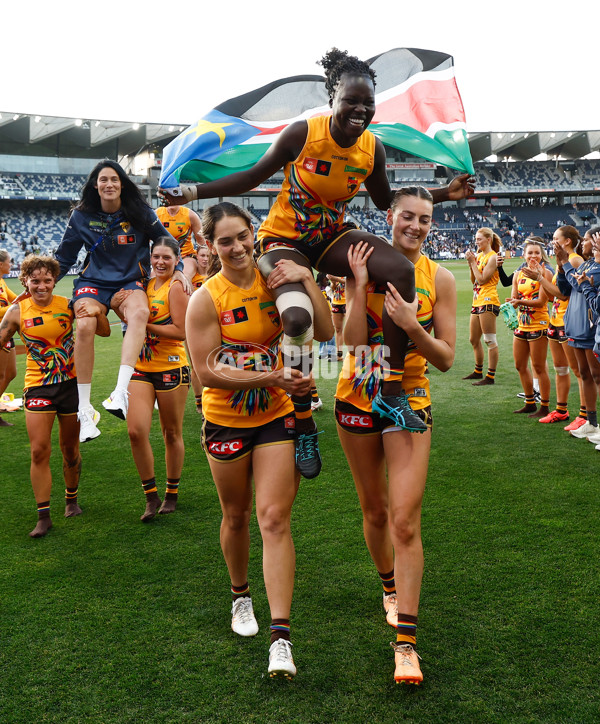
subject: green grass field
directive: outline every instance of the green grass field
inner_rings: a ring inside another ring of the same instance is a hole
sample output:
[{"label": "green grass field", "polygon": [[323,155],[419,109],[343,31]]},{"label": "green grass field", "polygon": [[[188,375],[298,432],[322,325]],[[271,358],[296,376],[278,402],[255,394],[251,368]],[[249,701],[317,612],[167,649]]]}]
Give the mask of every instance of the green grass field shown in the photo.
[{"label": "green grass field", "polygon": [[[512,362],[511,335],[499,319],[500,362],[495,386],[476,388],[461,378],[472,370],[473,358],[467,335],[471,295],[466,262],[450,262],[459,289],[457,354],[454,367],[445,375],[431,370],[435,425],[430,470],[423,511],[423,532],[426,560],[419,621],[419,643],[425,682],[420,688],[398,687],[393,682],[392,630],[387,626],[381,605],[381,587],[363,541],[358,499],[337,439],[332,410],[335,379],[317,381],[325,406],[318,412],[324,467],[318,480],[302,480],[293,515],[297,570],[291,630],[298,675],[292,683],[266,677],[269,613],[262,579],[260,534],[253,521],[250,581],[260,632],[254,639],[241,639],[231,632],[229,582],[219,545],[220,508],[200,443],[200,420],[189,395],[185,421],[186,458],[177,512],[144,525],[139,520],[144,503],[124,423],[105,413],[100,424],[102,436],[84,446],[80,498],[83,516],[63,519],[63,486],[56,433],[53,457],[53,529],[40,541],[27,537],[37,518],[29,478],[29,450],[22,411],[6,417],[16,426],[1,429],[3,521],[0,530],[0,722],[399,722],[595,722],[600,720],[600,670],[598,454],[590,443],[570,437],[559,425],[542,425],[512,411],[518,407],[519,380]],[[121,336],[117,326],[109,339],[98,339],[92,401],[97,409],[115,385]],[[24,357],[19,356],[19,375],[9,390],[20,396]],[[164,460],[157,453],[157,480],[164,491]],[[570,410],[577,413],[579,395],[573,378]],[[157,420],[152,430],[157,452],[162,450]],[[57,291],[69,295],[71,282],[64,280]]]}]

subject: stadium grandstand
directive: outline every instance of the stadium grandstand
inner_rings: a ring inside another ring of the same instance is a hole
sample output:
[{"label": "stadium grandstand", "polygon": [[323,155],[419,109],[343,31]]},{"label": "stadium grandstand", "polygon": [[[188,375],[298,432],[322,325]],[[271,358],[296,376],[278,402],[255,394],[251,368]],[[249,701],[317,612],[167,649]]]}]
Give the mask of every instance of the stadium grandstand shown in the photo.
[{"label": "stadium grandstand", "polygon": [[[532,232],[549,240],[557,226],[570,223],[580,229],[600,223],[600,131],[491,133],[469,134],[469,143],[476,170],[476,196],[458,205],[450,203],[436,205],[427,251],[433,258],[460,258],[473,242],[475,230],[482,225],[497,229],[506,250],[519,255],[522,240]],[[102,158],[117,160],[146,194],[149,203],[156,208],[162,149],[184,129],[180,125],[144,124],[9,113],[2,111],[0,115],[0,246],[9,250],[14,261],[13,274],[26,254],[32,251],[53,252],[62,237],[72,204],[79,198],[81,188],[91,168]],[[431,187],[446,184],[456,172],[387,147],[387,168],[392,187],[416,183]],[[376,209],[364,190],[356,198],[347,216],[359,226],[387,238],[389,234],[384,213]],[[264,219],[284,179],[280,172],[241,199],[235,199],[254,215],[257,225]],[[216,200],[195,201],[191,207],[198,211]]]}]

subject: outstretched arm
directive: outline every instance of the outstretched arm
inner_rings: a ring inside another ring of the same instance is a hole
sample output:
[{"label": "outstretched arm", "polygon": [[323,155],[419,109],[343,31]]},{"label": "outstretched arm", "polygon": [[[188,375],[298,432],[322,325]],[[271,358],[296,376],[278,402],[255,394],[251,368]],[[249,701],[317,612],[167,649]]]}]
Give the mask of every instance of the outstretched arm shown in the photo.
[{"label": "outstretched arm", "polygon": [[270,177],[287,163],[297,158],[305,142],[308,130],[307,121],[299,121],[287,127],[260,160],[250,169],[234,173],[217,180],[193,186],[181,186],[182,196],[173,196],[160,190],[159,195],[171,205],[181,205],[197,199],[217,198],[224,196],[235,196],[248,192]]}]

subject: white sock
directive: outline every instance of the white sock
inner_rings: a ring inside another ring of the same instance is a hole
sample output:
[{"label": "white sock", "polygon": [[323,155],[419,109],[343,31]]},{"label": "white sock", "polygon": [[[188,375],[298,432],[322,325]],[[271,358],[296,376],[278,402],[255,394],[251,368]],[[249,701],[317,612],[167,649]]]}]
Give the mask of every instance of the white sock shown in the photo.
[{"label": "white sock", "polygon": [[90,399],[91,395],[91,383],[81,384],[83,383],[78,383],[77,385],[79,400],[78,406],[80,411],[87,407],[91,405]]},{"label": "white sock", "polygon": [[118,377],[117,382],[116,389],[120,389],[123,391],[127,391],[128,385],[134,372],[134,368],[128,365],[121,365],[119,369]]},{"label": "white sock", "polygon": [[533,378],[533,386],[534,392],[540,393],[538,392],[540,391],[539,384],[539,380],[535,378]]}]

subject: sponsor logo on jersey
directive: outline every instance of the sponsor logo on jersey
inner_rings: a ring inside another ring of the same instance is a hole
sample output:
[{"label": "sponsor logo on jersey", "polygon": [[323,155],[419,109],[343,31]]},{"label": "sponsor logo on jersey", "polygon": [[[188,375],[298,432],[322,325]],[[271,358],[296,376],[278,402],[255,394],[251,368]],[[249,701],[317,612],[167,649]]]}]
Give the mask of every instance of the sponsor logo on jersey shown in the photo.
[{"label": "sponsor logo on jersey", "polygon": [[253,297],[243,298],[242,301],[243,303],[251,301],[253,301],[257,300],[257,297],[255,296]]},{"label": "sponsor logo on jersey", "polygon": [[285,429],[294,429],[295,427],[295,417],[286,417],[284,420],[284,425]]},{"label": "sponsor logo on jersey", "polygon": [[135,244],[135,235],[131,234],[123,234],[117,236],[117,244],[122,245]]},{"label": "sponsor logo on jersey", "polygon": [[340,424],[346,425],[352,427],[373,428],[373,421],[371,416],[351,413],[339,413]]},{"label": "sponsor logo on jersey", "polygon": [[248,315],[245,307],[241,306],[233,309],[225,311],[221,313],[221,324],[225,326],[235,324],[241,322],[248,321]]},{"label": "sponsor logo on jersey", "polygon": [[172,382],[176,382],[178,378],[178,375],[174,373],[163,373],[163,377],[162,375],[163,382],[167,383]]},{"label": "sponsor logo on jersey", "polygon": [[303,163],[303,168],[311,173],[314,173],[319,175],[328,176],[330,172],[331,168],[331,162],[319,159],[310,158],[306,158]]},{"label": "sponsor logo on jersey", "polygon": [[41,408],[46,407],[51,405],[51,401],[47,399],[43,398],[33,398],[28,400],[27,401],[26,406],[28,409],[35,408]]},{"label": "sponsor logo on jersey", "polygon": [[344,172],[353,173],[357,173],[366,176],[367,174],[367,170],[365,169],[360,168],[351,166],[350,165],[346,165]]},{"label": "sponsor logo on jersey", "polygon": [[427,393],[426,389],[422,388],[415,388],[411,394],[408,396],[415,397],[427,397]]},{"label": "sponsor logo on jersey", "polygon": [[168,362],[179,362],[180,358],[179,355],[169,355],[168,358]]},{"label": "sponsor logo on jersey", "polygon": [[225,455],[239,452],[242,448],[242,440],[240,439],[221,442],[209,442],[208,446],[209,452],[221,455]]},{"label": "sponsor logo on jersey", "polygon": [[24,324],[25,328],[29,328],[37,326],[43,325],[44,321],[42,317],[34,317],[36,318],[26,319],[24,320]]},{"label": "sponsor logo on jersey", "polygon": [[334,160],[348,161],[348,157],[340,156],[332,154],[331,157]]},{"label": "sponsor logo on jersey", "polygon": [[97,295],[98,293],[98,289],[94,287],[86,286],[82,287],[81,287],[76,291],[75,295],[78,296],[85,293],[88,294],[92,294]]}]

